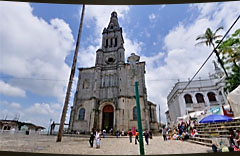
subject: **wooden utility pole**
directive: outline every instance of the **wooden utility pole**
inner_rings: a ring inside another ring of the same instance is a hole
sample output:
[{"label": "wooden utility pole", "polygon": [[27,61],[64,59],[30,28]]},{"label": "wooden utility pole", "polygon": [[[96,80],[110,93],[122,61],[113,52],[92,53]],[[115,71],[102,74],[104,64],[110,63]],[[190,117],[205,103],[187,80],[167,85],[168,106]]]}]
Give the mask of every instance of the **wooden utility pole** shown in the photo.
[{"label": "wooden utility pole", "polygon": [[82,29],[84,13],[85,9],[85,4],[83,4],[82,9],[80,24],[78,34],[76,45],[76,47],[73,60],[70,76],[68,85],[66,94],[65,101],[62,113],[59,129],[56,142],[61,142],[63,133],[64,126],[67,110],[70,97],[71,89],[75,72],[77,60],[78,52],[80,41]]}]

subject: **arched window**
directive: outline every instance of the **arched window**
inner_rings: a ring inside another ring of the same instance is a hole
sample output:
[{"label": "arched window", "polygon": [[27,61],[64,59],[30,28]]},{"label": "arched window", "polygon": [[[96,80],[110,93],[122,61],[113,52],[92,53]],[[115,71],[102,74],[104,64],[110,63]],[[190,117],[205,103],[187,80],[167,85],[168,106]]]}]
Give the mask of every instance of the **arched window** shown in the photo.
[{"label": "arched window", "polygon": [[85,109],[83,108],[81,108],[79,112],[78,120],[84,120],[85,116]]},{"label": "arched window", "polygon": [[105,87],[105,77],[103,77],[102,80],[102,87]]},{"label": "arched window", "polygon": [[115,74],[114,79],[114,86],[117,86],[117,78]]},{"label": "arched window", "polygon": [[185,102],[186,104],[191,103],[193,103],[191,95],[187,94],[184,95]]},{"label": "arched window", "polygon": [[204,98],[202,94],[201,93],[197,93],[196,95],[197,103],[204,103]]},{"label": "arched window", "polygon": [[215,94],[213,92],[209,92],[207,95],[210,102],[215,102],[216,100]]},{"label": "arched window", "polygon": [[108,39],[106,39],[106,49],[108,46]]},{"label": "arched window", "polygon": [[133,107],[133,120],[137,120],[137,111],[136,107],[137,106]]},{"label": "arched window", "polygon": [[113,38],[111,38],[110,43],[110,47],[114,46],[113,45]]},{"label": "arched window", "polygon": [[111,87],[111,75],[109,75],[108,78],[108,86]]},{"label": "arched window", "polygon": [[88,89],[89,87],[89,80],[85,79],[83,82],[83,87],[81,88],[85,89]]},{"label": "arched window", "polygon": [[117,47],[117,38],[115,38],[115,45],[113,46]]}]

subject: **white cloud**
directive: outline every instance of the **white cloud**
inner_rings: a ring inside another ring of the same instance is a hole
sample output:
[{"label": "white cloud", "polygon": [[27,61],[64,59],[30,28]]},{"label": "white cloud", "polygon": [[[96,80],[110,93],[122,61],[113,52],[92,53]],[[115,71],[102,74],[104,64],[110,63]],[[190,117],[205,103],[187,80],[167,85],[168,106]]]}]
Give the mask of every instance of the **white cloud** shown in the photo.
[{"label": "white cloud", "polygon": [[9,119],[11,120],[17,117],[23,117],[24,115],[23,111],[20,109],[22,109],[21,104],[15,102],[1,101],[0,102],[0,119]]},{"label": "white cloud", "polygon": [[137,40],[133,40],[129,39],[129,38],[126,33],[123,33],[124,42],[125,54],[125,58],[128,59],[126,58],[132,54],[130,53],[134,53],[140,55],[141,51],[142,51],[142,47],[144,43]]},{"label": "white cloud", "polygon": [[[49,125],[49,120],[51,119],[57,123],[59,122],[62,108],[62,105],[58,103],[33,103],[35,104],[29,106],[25,106],[21,104],[15,102],[11,102],[11,103],[7,101],[0,101],[0,107],[1,105],[0,114],[0,118],[5,119],[7,116],[7,119],[11,120],[15,118],[15,117],[19,117],[19,120],[25,122],[31,122],[34,124],[44,126],[46,129]],[[68,121],[69,115],[67,115],[67,117],[66,121]]]},{"label": "white cloud", "polygon": [[[130,8],[129,6],[115,6],[97,5],[87,5],[85,11],[85,15],[87,22],[90,20],[95,22],[96,24],[95,30],[96,36],[97,34],[99,39],[101,36],[102,31],[105,26],[106,28],[108,24],[111,16],[111,13],[114,11],[116,11],[118,15],[118,19],[120,18],[124,19],[125,18],[125,14],[128,13],[128,12]],[[96,43],[98,43],[101,41],[97,40]]]},{"label": "white cloud", "polygon": [[[64,87],[67,83],[67,81],[54,81],[57,80],[68,80],[70,68],[64,61],[67,55],[69,55],[73,47],[74,42],[71,29],[67,23],[61,19],[56,18],[50,20],[50,23],[32,14],[33,8],[30,7],[29,3],[1,2],[1,8],[0,21],[1,25],[0,29],[1,43],[1,55],[0,72],[13,77],[13,78],[8,81],[9,84],[20,88],[23,90],[27,90],[42,96],[50,96],[57,97],[59,101],[62,101],[65,92]],[[22,79],[13,79],[17,77],[24,78]],[[38,80],[40,79],[48,79],[46,80]],[[34,79],[27,79],[32,78]]]},{"label": "white cloud", "polygon": [[18,103],[14,102],[9,105],[14,109],[18,109],[22,106]]},{"label": "white cloud", "polygon": [[156,15],[153,13],[149,15],[149,18],[150,22],[151,22],[156,19]]},{"label": "white cloud", "polygon": [[[57,103],[35,103],[35,104],[27,108],[23,111],[25,115],[25,120],[29,120],[34,123],[45,126],[46,129],[49,123],[49,120],[52,119],[52,121],[55,121],[55,123],[59,123],[61,115],[62,107],[63,106]],[[33,117],[33,115],[38,117],[37,118]],[[70,119],[66,119],[67,122]]]},{"label": "white cloud", "polygon": [[160,9],[162,9],[166,7],[166,5],[161,5]]},{"label": "white cloud", "polygon": [[23,89],[16,87],[10,85],[1,80],[0,81],[0,94],[2,94],[8,96],[23,97],[27,96],[26,95],[25,91]]},{"label": "white cloud", "polygon": [[26,112],[32,113],[35,114],[44,114],[42,115],[52,114],[53,112],[53,110],[51,109],[49,104],[44,103],[40,104],[41,103],[35,103],[35,104],[26,110]]}]

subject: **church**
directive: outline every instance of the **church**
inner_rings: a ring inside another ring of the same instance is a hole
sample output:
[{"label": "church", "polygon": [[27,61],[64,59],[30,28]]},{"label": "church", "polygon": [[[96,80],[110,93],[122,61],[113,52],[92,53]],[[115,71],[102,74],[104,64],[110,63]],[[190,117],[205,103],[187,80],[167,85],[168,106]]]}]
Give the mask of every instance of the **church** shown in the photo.
[{"label": "church", "polygon": [[[83,68],[79,68],[79,73],[77,86],[73,104],[70,115],[69,127],[69,131],[78,131],[81,133],[87,133],[94,129],[107,130],[107,133],[111,128],[114,131],[121,130],[127,131],[130,129],[138,129],[137,120],[137,116],[136,101],[134,81],[130,64],[125,62],[125,57],[124,40],[122,34],[122,28],[119,26],[117,14],[115,11],[111,13],[110,21],[107,28],[104,28],[102,34],[102,47],[96,51],[95,67]],[[143,130],[157,131],[158,127],[156,111],[156,105],[147,100],[147,90],[145,82],[145,62],[138,62],[136,65],[136,76],[139,86],[139,96]]]}]

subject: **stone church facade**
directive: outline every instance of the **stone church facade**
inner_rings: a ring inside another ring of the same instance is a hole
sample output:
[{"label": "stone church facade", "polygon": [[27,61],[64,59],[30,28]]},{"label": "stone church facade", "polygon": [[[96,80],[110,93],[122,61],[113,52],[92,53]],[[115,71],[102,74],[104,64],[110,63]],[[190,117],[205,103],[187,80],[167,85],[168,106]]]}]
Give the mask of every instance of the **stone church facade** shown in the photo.
[{"label": "stone church facade", "polygon": [[[137,123],[136,101],[135,92],[134,80],[132,76],[132,72],[130,68],[130,64],[125,63],[125,57],[124,40],[122,34],[122,29],[119,25],[116,11],[112,12],[109,24],[107,28],[104,28],[102,35],[102,47],[96,51],[96,59],[94,67],[86,68],[79,68],[78,82],[73,105],[71,109],[69,128],[70,131],[90,132],[92,128],[97,129],[105,129],[110,131],[111,127],[114,131],[119,130],[127,131],[133,127],[138,128]],[[147,130],[157,131],[156,105],[147,100],[147,91],[145,83],[145,62],[137,62],[137,68],[136,75],[139,85],[139,90],[142,124],[143,129],[149,129]]]}]

